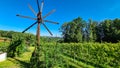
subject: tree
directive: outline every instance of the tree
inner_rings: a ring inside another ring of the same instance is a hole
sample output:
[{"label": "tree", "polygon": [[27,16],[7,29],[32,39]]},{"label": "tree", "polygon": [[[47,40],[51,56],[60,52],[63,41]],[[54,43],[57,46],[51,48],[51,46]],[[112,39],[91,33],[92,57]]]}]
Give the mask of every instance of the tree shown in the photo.
[{"label": "tree", "polygon": [[62,25],[60,30],[62,33],[64,40],[64,42],[82,42],[83,38],[82,40],[83,33],[83,29],[85,26],[85,21],[81,19],[83,18],[78,17],[78,18],[73,20],[73,21],[65,23]]},{"label": "tree", "polygon": [[115,43],[119,41],[120,39],[120,26],[119,28],[120,24],[120,20],[119,19],[116,19],[112,20],[105,20],[99,24],[99,26],[97,28],[97,41],[101,41],[99,40],[106,42],[110,42]]},{"label": "tree", "polygon": [[105,37],[102,25],[102,23],[99,23],[96,27],[96,35],[97,37],[96,42],[102,42],[104,37]]},{"label": "tree", "polygon": [[93,19],[89,19],[89,21],[90,22],[86,23],[83,34],[85,34],[83,36],[84,42],[95,42],[97,38],[97,36],[96,32],[97,32],[96,28],[98,23],[97,22],[92,20]]},{"label": "tree", "polygon": [[116,37],[115,37],[117,42],[120,41],[120,19],[117,19],[113,20],[113,25],[112,23],[113,27],[112,29],[114,30],[114,33]]}]

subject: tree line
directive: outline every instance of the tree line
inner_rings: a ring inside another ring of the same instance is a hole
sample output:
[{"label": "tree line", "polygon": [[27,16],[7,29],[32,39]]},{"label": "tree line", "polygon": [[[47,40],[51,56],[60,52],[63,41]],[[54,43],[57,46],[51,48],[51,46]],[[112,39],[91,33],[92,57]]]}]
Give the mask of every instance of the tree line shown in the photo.
[{"label": "tree line", "polygon": [[17,40],[22,39],[26,41],[26,43],[28,43],[33,44],[35,40],[35,35],[28,33],[24,33],[12,31],[8,31],[0,30],[0,37],[3,37],[8,38],[12,41],[10,42]]},{"label": "tree line", "polygon": [[91,19],[90,18],[88,22],[87,22],[81,18],[79,17],[69,22],[66,22],[61,26],[60,30],[62,33],[63,38],[63,42],[107,42],[116,43],[120,41],[120,19],[117,18],[113,20],[108,19],[100,22],[95,21]]},{"label": "tree line", "polygon": [[[31,44],[29,45],[34,45],[34,44],[36,40],[36,36],[34,34],[28,33],[23,33],[19,32],[11,31],[0,30],[0,37],[6,38],[12,41],[13,40],[17,40],[21,39],[27,41],[25,42]],[[45,36],[41,36],[40,38],[40,42],[44,43],[45,42],[55,42],[59,39],[61,38],[57,37],[53,37]]]}]

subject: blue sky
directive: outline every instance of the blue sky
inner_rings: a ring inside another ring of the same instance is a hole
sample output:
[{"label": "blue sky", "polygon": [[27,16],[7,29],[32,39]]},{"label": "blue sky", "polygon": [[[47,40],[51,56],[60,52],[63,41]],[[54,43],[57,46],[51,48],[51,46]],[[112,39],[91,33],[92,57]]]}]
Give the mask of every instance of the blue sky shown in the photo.
[{"label": "blue sky", "polygon": [[[49,23],[45,23],[51,31],[52,32],[54,36],[60,36],[61,32],[60,34],[59,30],[58,30],[63,23],[66,22],[72,21],[74,19],[78,17],[82,17],[84,20],[88,21],[90,18],[96,21],[101,21],[107,19],[111,19],[120,18],[120,0],[45,0],[45,2],[43,10],[43,16],[53,9],[56,9],[56,12],[46,18],[48,20],[50,20],[55,21],[61,23],[58,25],[51,24]],[[28,16],[35,17],[34,15],[28,7],[28,3],[30,3],[32,7],[33,7],[36,12],[38,11],[37,9],[36,0],[0,0],[0,30],[9,30],[21,32],[30,25],[35,22],[34,20],[24,19],[25,18],[16,17],[16,14],[19,14]],[[50,35],[42,25],[41,27],[41,35],[47,36],[51,36]],[[36,24],[35,26],[31,28],[31,29],[26,32],[30,33],[36,33]],[[39,0],[40,3],[41,0]]]}]

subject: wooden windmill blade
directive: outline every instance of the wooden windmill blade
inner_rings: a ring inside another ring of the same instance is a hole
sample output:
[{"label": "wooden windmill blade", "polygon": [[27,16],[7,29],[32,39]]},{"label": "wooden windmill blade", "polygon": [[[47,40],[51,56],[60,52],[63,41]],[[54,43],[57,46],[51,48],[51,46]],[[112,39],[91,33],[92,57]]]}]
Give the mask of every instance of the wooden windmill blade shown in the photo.
[{"label": "wooden windmill blade", "polygon": [[43,15],[43,20],[45,18],[56,11],[54,8],[53,10],[49,12],[49,13],[44,16]]},{"label": "wooden windmill blade", "polygon": [[33,20],[37,20],[37,18],[33,18],[28,16],[25,16],[17,14],[16,16],[23,18],[27,18]]},{"label": "wooden windmill blade", "polygon": [[41,14],[43,10],[44,0],[42,0],[42,2],[40,8],[40,9]]},{"label": "wooden windmill blade", "polygon": [[39,1],[37,0],[38,11],[40,12]]},{"label": "wooden windmill blade", "polygon": [[43,25],[47,30],[50,34],[50,35],[54,35],[52,33],[47,27],[44,23],[42,23]]},{"label": "wooden windmill blade", "polygon": [[26,33],[25,32],[36,24],[39,22],[36,22],[34,23],[27,28],[23,31],[22,32],[22,33]]},{"label": "wooden windmill blade", "polygon": [[28,6],[35,16],[37,16],[37,14],[30,4],[28,4]]},{"label": "wooden windmill blade", "polygon": [[44,22],[45,22],[56,24],[60,24],[58,22],[54,22],[49,20],[44,20]]}]

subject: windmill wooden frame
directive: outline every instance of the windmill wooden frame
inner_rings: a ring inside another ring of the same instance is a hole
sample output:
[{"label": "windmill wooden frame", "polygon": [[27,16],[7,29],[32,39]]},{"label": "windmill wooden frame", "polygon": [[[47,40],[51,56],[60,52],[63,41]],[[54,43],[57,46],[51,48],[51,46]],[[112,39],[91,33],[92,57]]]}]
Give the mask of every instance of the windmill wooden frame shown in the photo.
[{"label": "windmill wooden frame", "polygon": [[28,30],[36,24],[37,24],[36,38],[37,44],[38,45],[40,45],[40,24],[44,24],[43,25],[47,30],[50,34],[51,35],[53,35],[51,32],[44,23],[45,22],[47,22],[55,24],[59,24],[59,23],[48,20],[44,20],[45,18],[54,12],[55,12],[55,9],[54,9],[48,13],[44,16],[42,18],[42,13],[44,2],[44,0],[42,0],[41,5],[40,7],[39,2],[38,0],[37,1],[38,12],[37,14],[29,3],[28,6],[32,12],[33,12],[36,17],[37,18],[28,17],[30,16],[25,16],[17,14],[16,16],[23,17],[21,18],[26,18],[34,20],[35,20],[37,21],[25,29],[22,33],[26,32]]}]

